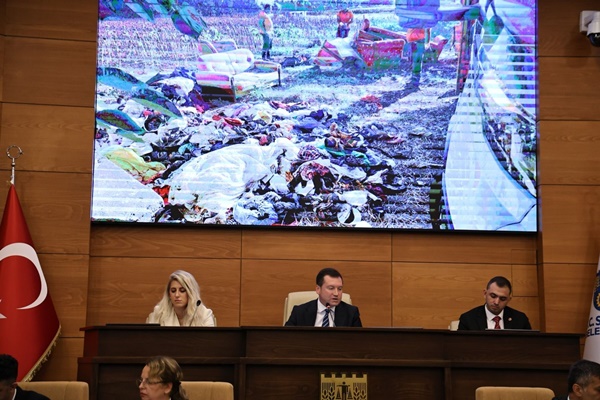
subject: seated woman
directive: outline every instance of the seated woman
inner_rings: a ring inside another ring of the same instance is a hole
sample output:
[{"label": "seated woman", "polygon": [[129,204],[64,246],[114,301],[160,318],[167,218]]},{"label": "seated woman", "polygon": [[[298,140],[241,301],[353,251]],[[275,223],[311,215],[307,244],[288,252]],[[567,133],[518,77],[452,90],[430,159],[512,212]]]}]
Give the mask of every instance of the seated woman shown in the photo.
[{"label": "seated woman", "polygon": [[216,322],[212,310],[207,308],[201,301],[199,285],[191,273],[181,270],[177,270],[171,274],[163,297],[160,301],[154,308],[153,312],[149,314],[146,323],[158,323],[162,326],[216,326]]},{"label": "seated woman", "polygon": [[137,381],[141,399],[146,400],[190,400],[185,391],[180,385],[183,378],[183,373],[177,361],[169,357],[163,356],[157,356],[150,359],[146,364],[143,369],[140,377]]}]

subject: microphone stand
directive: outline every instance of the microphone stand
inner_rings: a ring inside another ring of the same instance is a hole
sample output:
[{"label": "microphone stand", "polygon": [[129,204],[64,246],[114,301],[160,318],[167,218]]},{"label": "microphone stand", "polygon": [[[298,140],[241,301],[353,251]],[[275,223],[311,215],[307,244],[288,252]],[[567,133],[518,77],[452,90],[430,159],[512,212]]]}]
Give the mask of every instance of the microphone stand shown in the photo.
[{"label": "microphone stand", "polygon": [[196,303],[196,307],[192,315],[189,323],[188,326],[189,327],[191,326],[196,313],[198,309],[201,304],[201,300],[199,298]]}]

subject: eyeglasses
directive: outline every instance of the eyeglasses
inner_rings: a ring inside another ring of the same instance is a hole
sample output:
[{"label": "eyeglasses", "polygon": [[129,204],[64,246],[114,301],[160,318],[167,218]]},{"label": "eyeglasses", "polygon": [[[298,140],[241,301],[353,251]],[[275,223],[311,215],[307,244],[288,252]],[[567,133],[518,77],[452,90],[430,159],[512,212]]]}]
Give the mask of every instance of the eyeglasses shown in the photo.
[{"label": "eyeglasses", "polygon": [[138,378],[136,381],[137,386],[143,385],[144,386],[152,385],[157,384],[164,383],[161,381],[150,381],[146,378]]}]

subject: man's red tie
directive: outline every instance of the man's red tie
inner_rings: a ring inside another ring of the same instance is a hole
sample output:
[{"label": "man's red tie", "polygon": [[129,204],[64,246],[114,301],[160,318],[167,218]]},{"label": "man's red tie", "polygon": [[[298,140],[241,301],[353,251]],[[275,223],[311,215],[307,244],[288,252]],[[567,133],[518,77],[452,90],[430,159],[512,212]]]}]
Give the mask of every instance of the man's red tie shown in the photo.
[{"label": "man's red tie", "polygon": [[494,329],[501,329],[500,324],[501,317],[497,316],[496,316],[492,319],[495,323]]}]

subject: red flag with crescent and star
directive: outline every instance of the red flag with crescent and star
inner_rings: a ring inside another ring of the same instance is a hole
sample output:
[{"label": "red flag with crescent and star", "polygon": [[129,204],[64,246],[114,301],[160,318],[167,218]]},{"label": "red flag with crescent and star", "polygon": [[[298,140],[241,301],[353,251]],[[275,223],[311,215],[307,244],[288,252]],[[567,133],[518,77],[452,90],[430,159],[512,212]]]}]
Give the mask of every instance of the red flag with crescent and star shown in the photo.
[{"label": "red flag with crescent and star", "polygon": [[0,354],[10,354],[18,360],[19,366],[17,381],[29,381],[47,358],[55,344],[60,332],[60,325],[37,254],[26,223],[14,185],[11,183],[0,227]]}]

